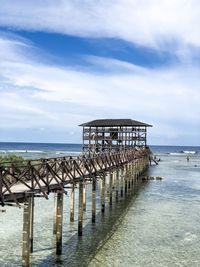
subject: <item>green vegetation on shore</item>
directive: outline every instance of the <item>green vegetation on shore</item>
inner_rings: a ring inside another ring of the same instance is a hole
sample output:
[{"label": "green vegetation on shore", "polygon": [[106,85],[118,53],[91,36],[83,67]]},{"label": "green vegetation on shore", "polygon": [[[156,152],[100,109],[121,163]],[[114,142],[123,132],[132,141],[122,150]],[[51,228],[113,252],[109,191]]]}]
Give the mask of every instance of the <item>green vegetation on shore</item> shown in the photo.
[{"label": "green vegetation on shore", "polygon": [[8,163],[15,162],[22,162],[24,161],[23,157],[18,156],[14,154],[6,156],[0,156],[0,163],[5,163],[10,162]]}]

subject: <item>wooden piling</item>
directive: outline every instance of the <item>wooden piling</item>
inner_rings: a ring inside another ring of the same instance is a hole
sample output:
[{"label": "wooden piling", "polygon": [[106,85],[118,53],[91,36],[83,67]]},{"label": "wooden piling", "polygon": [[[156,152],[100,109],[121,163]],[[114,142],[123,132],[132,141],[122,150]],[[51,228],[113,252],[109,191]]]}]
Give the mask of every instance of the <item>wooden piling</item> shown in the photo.
[{"label": "wooden piling", "polygon": [[125,195],[127,195],[127,179],[128,181],[127,172],[127,163],[125,166],[125,171],[124,180],[125,184],[124,187]]},{"label": "wooden piling", "polygon": [[104,213],[105,211],[105,175],[104,173],[101,181],[101,212]]},{"label": "wooden piling", "polygon": [[92,223],[95,223],[96,217],[96,177],[93,177],[92,180]]},{"label": "wooden piling", "polygon": [[120,195],[121,199],[123,196],[123,192],[124,186],[123,187],[124,182],[123,169],[122,167],[120,177]]},{"label": "wooden piling", "polygon": [[116,198],[116,202],[118,202],[118,200],[119,194],[118,196],[119,192],[119,171],[117,168],[116,173],[116,185],[115,189],[116,195],[115,194]]},{"label": "wooden piling", "polygon": [[22,246],[22,266],[25,267],[29,267],[30,265],[30,223],[31,215],[30,217],[31,209],[31,198],[27,198],[24,206],[23,219],[23,229]]},{"label": "wooden piling", "polygon": [[70,197],[70,222],[74,222],[74,214],[75,200],[75,187],[74,184],[71,190]]},{"label": "wooden piling", "polygon": [[55,236],[56,232],[56,224],[57,210],[57,194],[55,191],[54,196],[54,206],[53,221],[53,233]]},{"label": "wooden piling", "polygon": [[128,163],[127,166],[127,171],[128,185],[128,191],[130,194],[131,184],[131,180],[130,182],[131,178],[130,165],[130,163]]},{"label": "wooden piling", "polygon": [[86,194],[87,186],[85,182],[83,184],[83,211],[86,211]]},{"label": "wooden piling", "polygon": [[63,216],[63,193],[59,192],[57,194],[57,204],[56,221],[56,253],[57,255],[61,255],[62,253],[62,232]]},{"label": "wooden piling", "polygon": [[78,215],[78,236],[82,236],[83,220],[83,183],[82,179],[79,183],[79,200]]},{"label": "wooden piling", "polygon": [[131,174],[132,178],[131,180],[132,186],[132,190],[134,186],[134,184],[135,173],[134,166],[134,161],[132,161],[131,164]]},{"label": "wooden piling", "polygon": [[33,194],[30,198],[30,253],[34,252],[33,251],[33,243],[34,227],[34,196]]},{"label": "wooden piling", "polygon": [[112,189],[113,185],[113,174],[114,173],[110,172],[109,179],[109,205],[112,206],[112,191],[113,187]]}]

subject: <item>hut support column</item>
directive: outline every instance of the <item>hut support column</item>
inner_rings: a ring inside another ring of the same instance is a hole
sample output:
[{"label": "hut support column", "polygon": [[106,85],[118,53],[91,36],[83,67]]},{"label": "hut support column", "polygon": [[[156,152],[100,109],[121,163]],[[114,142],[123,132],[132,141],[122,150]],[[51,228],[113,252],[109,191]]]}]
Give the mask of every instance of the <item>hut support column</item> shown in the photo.
[{"label": "hut support column", "polygon": [[24,267],[28,267],[30,264],[30,223],[31,215],[30,217],[31,209],[31,198],[27,198],[24,208],[23,219],[23,232],[22,249],[22,266]]},{"label": "hut support column", "polygon": [[92,223],[95,223],[96,215],[96,177],[93,177],[92,180]]},{"label": "hut support column", "polygon": [[105,175],[104,173],[101,181],[101,212],[104,213],[105,211]]},{"label": "hut support column", "polygon": [[63,216],[63,193],[59,192],[57,194],[57,206],[56,223],[56,253],[57,255],[61,255],[62,253],[62,232]]},{"label": "hut support column", "polygon": [[70,198],[70,222],[74,222],[74,208],[75,202],[74,204],[75,200],[75,188],[73,184],[73,187],[71,191]]},{"label": "hut support column", "polygon": [[83,220],[83,183],[81,180],[79,183],[79,201],[78,216],[78,236],[82,236]]}]

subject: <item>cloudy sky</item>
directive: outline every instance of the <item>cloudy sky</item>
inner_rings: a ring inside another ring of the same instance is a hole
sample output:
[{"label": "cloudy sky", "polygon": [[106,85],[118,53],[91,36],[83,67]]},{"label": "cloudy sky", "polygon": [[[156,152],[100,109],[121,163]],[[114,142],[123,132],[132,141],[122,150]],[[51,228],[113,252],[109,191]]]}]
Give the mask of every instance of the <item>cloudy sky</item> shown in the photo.
[{"label": "cloudy sky", "polygon": [[200,1],[196,0],[58,0],[0,0],[0,141],[61,142],[81,142],[81,129],[77,125],[84,122],[99,118],[130,118],[148,123],[154,126],[149,132],[149,144],[174,145],[199,145],[200,139],[200,8]]}]

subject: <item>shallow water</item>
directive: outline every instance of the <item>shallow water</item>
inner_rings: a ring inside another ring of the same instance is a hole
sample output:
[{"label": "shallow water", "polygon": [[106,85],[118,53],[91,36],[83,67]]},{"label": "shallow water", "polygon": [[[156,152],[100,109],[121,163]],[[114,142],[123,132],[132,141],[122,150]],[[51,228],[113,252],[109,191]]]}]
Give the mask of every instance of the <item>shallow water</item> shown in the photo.
[{"label": "shallow water", "polygon": [[[32,255],[32,262],[31,266],[87,266],[98,250],[111,236],[123,219],[130,206],[132,199],[135,198],[134,192],[138,193],[144,188],[144,184],[139,181],[135,183],[134,191],[126,197],[127,198],[121,198],[116,205],[115,196],[113,192],[113,206],[109,208],[108,201],[108,193],[106,197],[107,201],[107,206],[104,215],[101,215],[100,208],[100,201],[99,188],[97,188],[97,215],[95,224],[91,224],[91,184],[87,185],[87,210],[84,214],[84,222],[83,237],[77,237],[77,212],[75,214],[75,223],[69,223],[69,197],[65,195],[64,202],[64,213],[63,236],[63,254],[59,257],[55,255],[55,240],[52,233],[53,227],[53,195],[50,195],[49,200],[38,198],[35,199],[35,213],[34,236],[34,252]],[[21,250],[22,222],[23,210],[18,208],[6,207],[6,213],[1,213],[0,221],[1,229],[0,233],[3,238],[0,244],[0,266],[20,266],[21,262]],[[76,206],[74,211],[78,210],[78,194],[76,194],[75,201]],[[107,178],[107,187],[109,182]]]},{"label": "shallow water", "polygon": [[123,220],[117,230],[110,239],[95,256],[89,266],[135,266],[133,267],[152,266],[166,267],[177,266],[200,266],[200,176],[199,167],[194,167],[194,165],[200,166],[200,159],[196,156],[191,157],[189,163],[184,156],[158,155],[163,158],[159,166],[150,168],[150,175],[164,177],[163,182],[151,181],[145,186],[143,191],[136,198],[131,201],[130,207]]},{"label": "shallow water", "polygon": [[[110,210],[108,200],[104,217],[100,212],[100,196],[97,194],[97,224],[91,224],[91,185],[88,185],[87,196],[87,210],[84,216],[83,238],[77,238],[77,214],[75,214],[75,220],[74,224],[69,224],[69,196],[65,196],[64,207],[63,242],[63,254],[59,258],[55,254],[55,241],[52,233],[53,217],[53,194],[48,201],[42,198],[36,198],[34,234],[34,252],[32,256],[32,266],[107,266],[135,266],[141,267],[194,266],[200,266],[200,161],[199,155],[191,155],[188,163],[185,155],[174,155],[157,153],[157,157],[162,159],[159,166],[150,166],[149,175],[163,177],[163,181],[151,181],[135,184],[135,193],[130,195],[125,199],[121,198],[117,206],[113,200],[113,206]],[[5,213],[0,213],[0,266],[21,266],[21,246],[23,209],[7,207]],[[77,209],[77,193],[76,195],[76,211]]]}]

